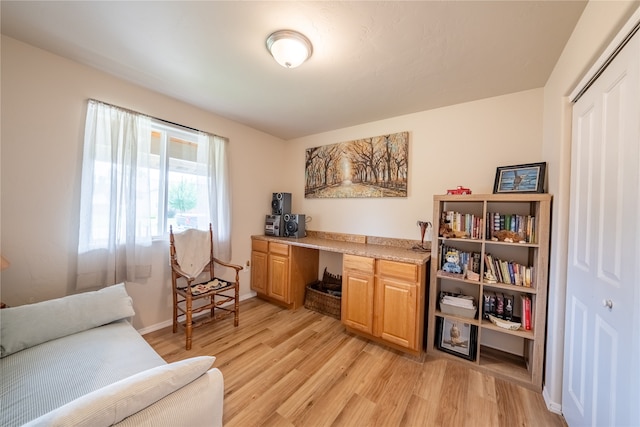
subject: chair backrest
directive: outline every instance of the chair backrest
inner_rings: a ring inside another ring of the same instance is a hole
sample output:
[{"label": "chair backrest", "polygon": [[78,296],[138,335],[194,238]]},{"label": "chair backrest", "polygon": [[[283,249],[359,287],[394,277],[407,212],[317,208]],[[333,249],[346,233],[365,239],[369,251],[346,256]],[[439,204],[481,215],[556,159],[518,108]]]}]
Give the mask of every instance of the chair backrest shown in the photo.
[{"label": "chair backrest", "polygon": [[211,281],[214,277],[214,266],[212,228],[210,223],[208,231],[193,229],[188,229],[182,232],[174,234],[170,225],[170,254],[171,264],[179,266],[181,270],[194,277],[205,271],[209,271]]}]

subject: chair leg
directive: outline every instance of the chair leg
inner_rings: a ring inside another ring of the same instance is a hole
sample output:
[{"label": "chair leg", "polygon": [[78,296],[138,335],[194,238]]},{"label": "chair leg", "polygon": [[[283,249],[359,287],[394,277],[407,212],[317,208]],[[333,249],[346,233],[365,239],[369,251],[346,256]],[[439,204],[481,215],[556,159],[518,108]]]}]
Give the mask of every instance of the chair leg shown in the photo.
[{"label": "chair leg", "polygon": [[178,323],[178,319],[177,298],[177,294],[174,290],[173,293],[173,333],[177,333]]},{"label": "chair leg", "polygon": [[239,324],[239,288],[236,284],[235,289],[234,312],[234,327],[237,327]]},{"label": "chair leg", "polygon": [[186,299],[186,317],[185,324],[186,346],[186,350],[190,350],[192,346],[192,300],[189,294]]}]

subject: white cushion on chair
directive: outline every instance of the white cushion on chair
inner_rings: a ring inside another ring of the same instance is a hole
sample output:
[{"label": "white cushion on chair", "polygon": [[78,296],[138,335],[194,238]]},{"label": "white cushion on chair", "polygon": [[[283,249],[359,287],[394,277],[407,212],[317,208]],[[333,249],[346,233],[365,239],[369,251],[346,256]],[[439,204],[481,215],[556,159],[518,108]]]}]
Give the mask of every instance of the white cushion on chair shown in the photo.
[{"label": "white cushion on chair", "polygon": [[208,292],[212,290],[218,290],[229,287],[233,286],[233,283],[216,278],[215,279],[206,283],[198,284],[192,286],[191,291],[192,295],[199,295]]},{"label": "white cushion on chair", "polygon": [[199,275],[210,261],[211,241],[209,231],[205,231],[194,229],[188,229],[183,232],[174,234],[174,242],[176,253],[177,262],[182,270],[194,278]]}]

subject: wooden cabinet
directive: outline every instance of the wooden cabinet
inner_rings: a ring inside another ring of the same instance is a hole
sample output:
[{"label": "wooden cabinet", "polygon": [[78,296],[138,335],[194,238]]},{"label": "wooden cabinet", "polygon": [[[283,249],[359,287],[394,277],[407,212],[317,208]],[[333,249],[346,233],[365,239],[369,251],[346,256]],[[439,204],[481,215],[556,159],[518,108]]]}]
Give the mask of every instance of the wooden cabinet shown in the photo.
[{"label": "wooden cabinet", "polygon": [[291,304],[290,293],[289,254],[290,246],[285,244],[269,242],[268,265],[267,295],[286,304]]},{"label": "wooden cabinet", "polygon": [[342,312],[341,316],[343,324],[351,329],[372,335],[374,334],[373,323],[375,271],[375,259],[359,256],[344,254],[343,260]]},{"label": "wooden cabinet", "polygon": [[253,240],[252,245],[251,264],[252,268],[251,275],[251,288],[260,294],[267,294],[267,286],[268,278],[267,274],[268,270],[268,243],[270,242],[259,240]]},{"label": "wooden cabinet", "polygon": [[252,266],[251,287],[260,297],[281,305],[294,309],[303,305],[305,288],[307,284],[317,280],[319,256],[318,250],[294,246],[284,243],[262,240],[252,239]]},{"label": "wooden cabinet", "polygon": [[[424,354],[425,310],[425,300],[430,254],[413,252],[400,245],[392,245],[393,250],[379,239],[372,238],[376,243],[364,243],[347,238],[337,239],[271,239],[255,235],[252,239],[252,265],[251,288],[263,299],[291,308],[303,307],[306,285],[317,280],[319,275],[319,250],[343,253],[343,266],[341,312],[341,320],[348,331],[353,332],[407,353],[420,356]],[[364,252],[369,256],[356,255]]]},{"label": "wooden cabinet", "polygon": [[345,254],[343,260],[342,322],[349,330],[411,353],[417,354],[421,353],[423,340],[425,280],[426,266]]},{"label": "wooden cabinet", "polygon": [[377,324],[380,337],[386,341],[411,349],[418,350],[422,347],[418,345],[418,335],[422,336],[424,313],[424,304],[419,297],[424,291],[424,276],[419,277],[419,271],[424,272],[424,268],[420,269],[417,265],[384,260],[377,260],[378,275],[376,279],[376,289],[378,313]]},{"label": "wooden cabinet", "polygon": [[[446,231],[446,238],[441,232],[432,242],[431,277],[429,300],[427,352],[445,357],[454,357],[479,369],[539,391],[542,389],[547,297],[551,195],[546,194],[490,194],[492,195],[434,196],[434,223],[443,222],[454,230]],[[523,325],[517,330],[506,329],[494,324],[484,316],[485,296],[488,302],[493,299],[512,305],[512,316]],[[449,331],[444,324],[454,324],[458,327],[470,328],[470,358],[461,358],[446,345]],[[441,306],[440,300],[443,293],[462,294],[473,297],[478,311],[469,317]],[[457,253],[459,258],[469,259],[459,270],[445,265],[447,261],[445,254]],[[526,317],[530,317],[529,329],[525,328]],[[527,301],[530,308],[530,316],[526,316]]]}]

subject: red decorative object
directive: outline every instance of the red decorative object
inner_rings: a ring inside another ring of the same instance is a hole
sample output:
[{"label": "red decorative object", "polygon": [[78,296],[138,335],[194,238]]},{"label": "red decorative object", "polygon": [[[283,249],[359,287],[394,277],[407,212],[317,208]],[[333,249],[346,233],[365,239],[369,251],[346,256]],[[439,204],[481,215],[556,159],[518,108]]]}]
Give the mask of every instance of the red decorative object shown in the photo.
[{"label": "red decorative object", "polygon": [[461,195],[472,194],[472,192],[470,189],[460,186],[459,186],[455,189],[451,189],[447,190],[447,195]]}]

